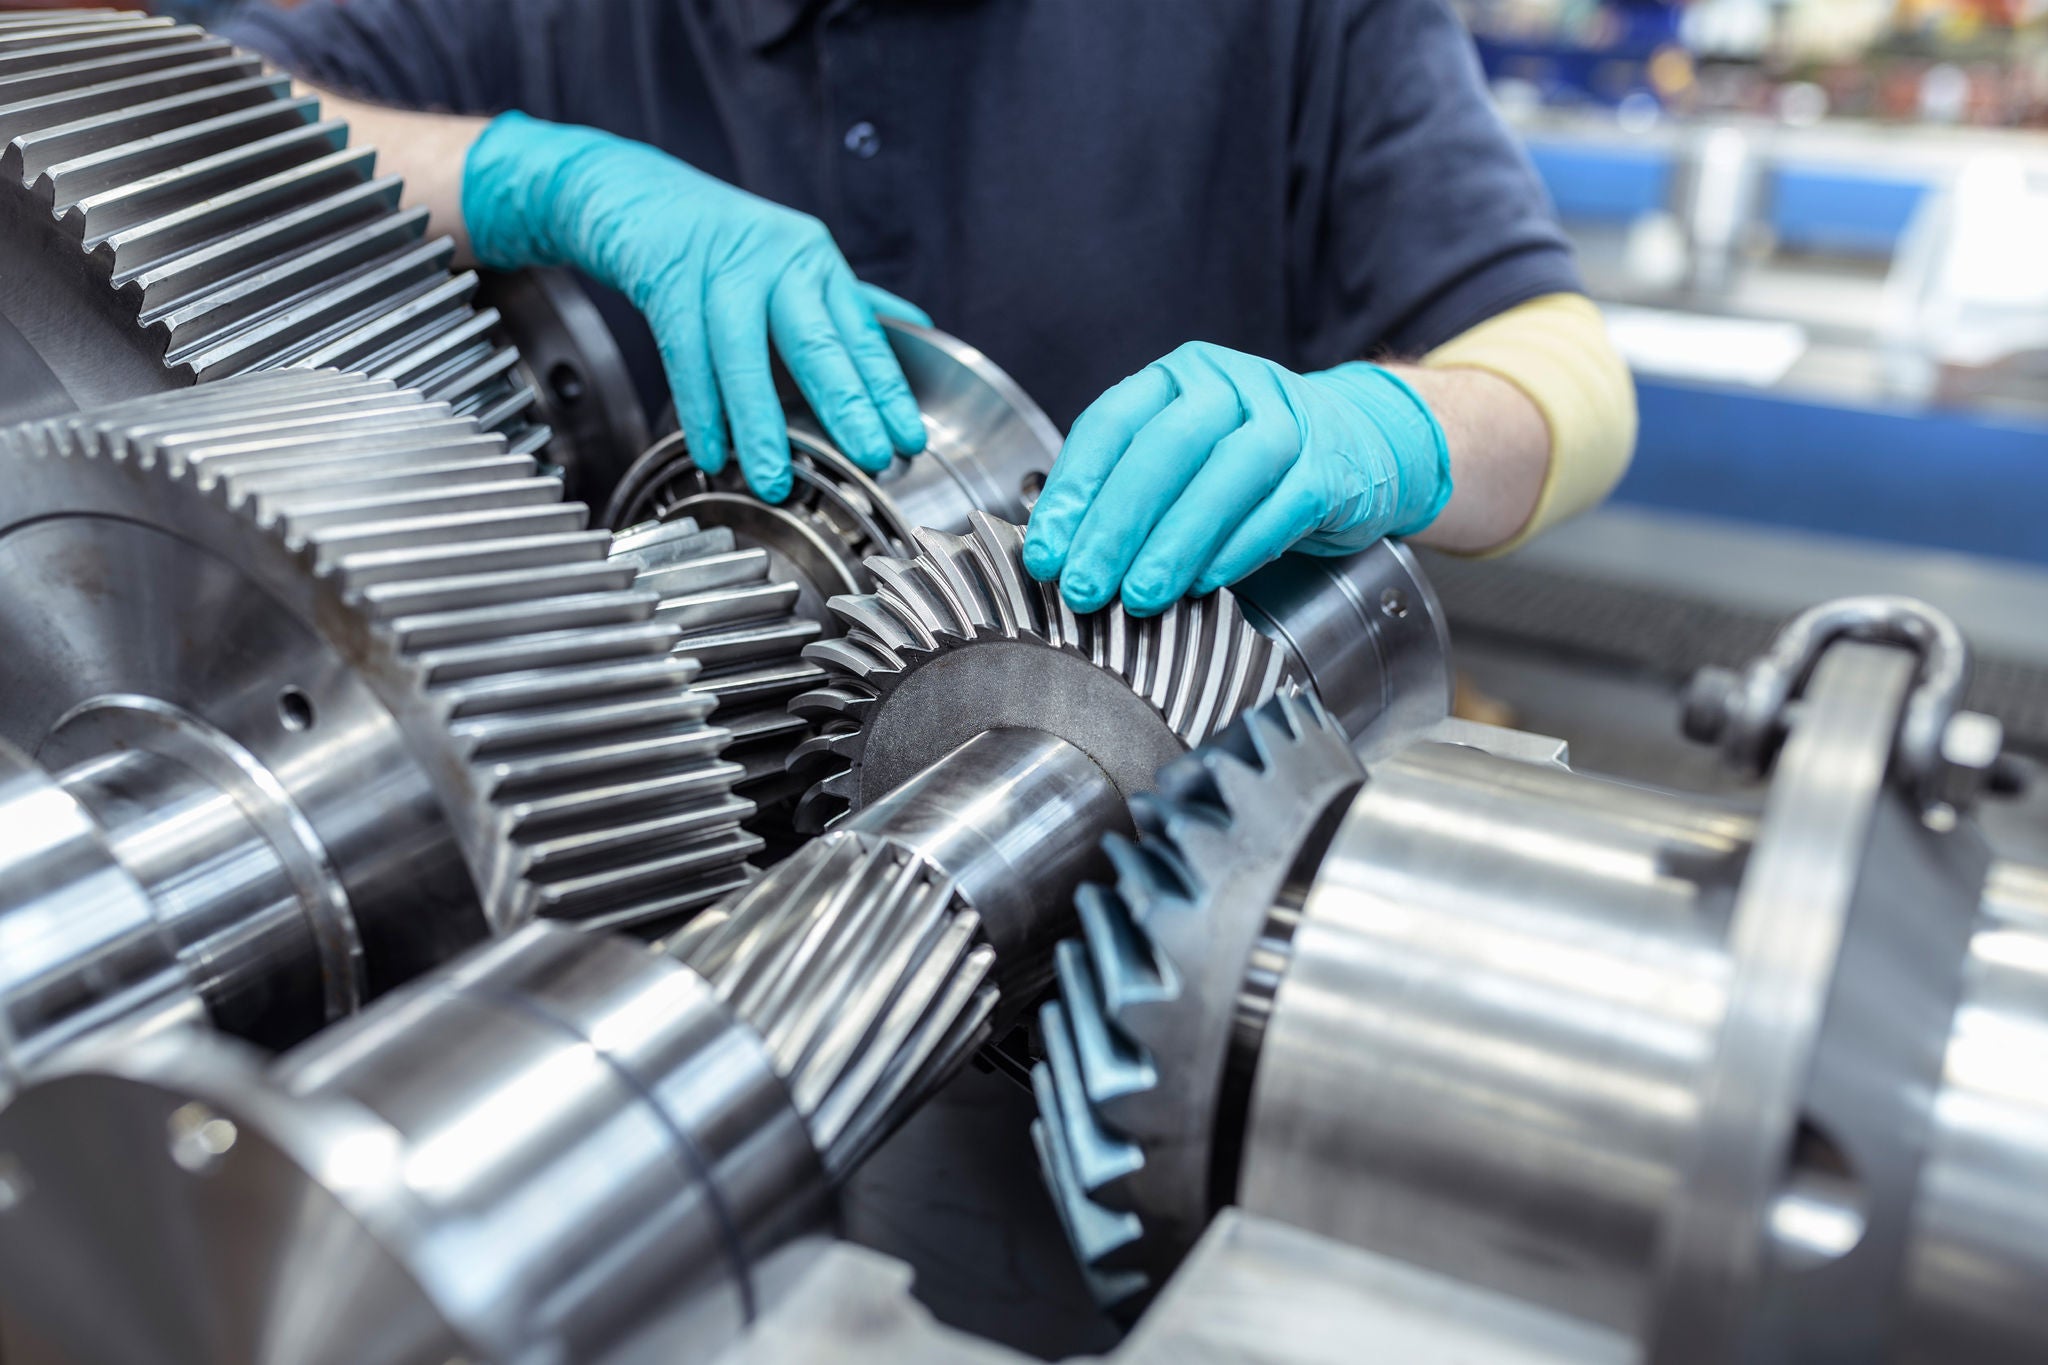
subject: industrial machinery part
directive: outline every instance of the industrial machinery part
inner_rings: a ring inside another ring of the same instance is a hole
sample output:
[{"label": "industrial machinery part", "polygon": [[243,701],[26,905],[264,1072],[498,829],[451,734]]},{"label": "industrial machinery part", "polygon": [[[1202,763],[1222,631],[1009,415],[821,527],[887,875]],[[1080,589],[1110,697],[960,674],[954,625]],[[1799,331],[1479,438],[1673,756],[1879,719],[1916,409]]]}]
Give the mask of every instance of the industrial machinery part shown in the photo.
[{"label": "industrial machinery part", "polygon": [[[928,448],[914,459],[897,459],[880,475],[870,475],[839,453],[792,387],[783,389],[794,477],[792,493],[780,506],[763,502],[748,489],[735,461],[714,477],[696,468],[680,432],[665,438],[644,454],[618,484],[607,512],[607,523],[619,529],[651,520],[689,517],[705,528],[728,528],[743,546],[767,551],[775,580],[798,585],[798,612],[823,633],[839,628],[828,600],[875,589],[867,564],[870,557],[913,555],[919,527],[962,533],[976,510],[1022,522],[1061,443],[1057,429],[1011,379],[977,350],[946,334],[888,318],[883,323],[923,414]],[[825,681],[824,671],[801,658],[802,640],[792,640],[783,661],[790,667],[784,689],[757,698],[782,714],[779,728],[756,727],[736,740],[732,756],[750,769],[744,790],[763,810],[752,827],[776,845],[787,846],[802,782],[784,773],[792,752],[811,731],[784,706],[792,697]]]},{"label": "industrial machinery part", "polygon": [[374,151],[348,147],[345,125],[320,118],[316,99],[293,94],[289,79],[201,29],[129,11],[19,13],[0,21],[0,257],[9,263],[0,291],[0,421],[12,423],[255,370],[330,367],[362,371],[420,390],[508,435],[516,454],[540,448],[548,434],[523,416],[534,395],[512,377],[516,354],[491,338],[497,315],[470,308],[476,277],[449,274],[452,242],[426,239],[427,211],[399,209],[400,181],[373,174]]},{"label": "industrial machinery part", "polygon": [[[289,1329],[293,1359],[441,1357],[610,1359],[641,1351],[701,1357],[754,1317],[809,1234],[829,1225],[833,1187],[990,1033],[1004,991],[1034,987],[1082,879],[1098,866],[1100,830],[1128,823],[1123,789],[1092,753],[1086,714],[1042,712],[1030,727],[990,721],[919,741],[949,744],[742,894],[698,916],[656,947],[536,925],[471,955],[260,1071],[223,1040],[157,1034],[69,1053],[0,1115],[0,1172],[11,1182],[0,1243],[0,1346],[11,1360],[107,1358],[117,1347],[77,1284],[125,1298],[157,1283],[191,1283],[189,1295],[152,1294],[148,1338],[172,1359],[237,1359]],[[1129,680],[1076,653],[1077,663],[1120,689],[1119,713],[1158,706],[1145,722],[1178,745],[1214,726],[1241,695],[1210,688],[1200,709],[1135,665]],[[1135,661],[1162,657],[1115,608],[1068,624],[1063,640],[1129,638]],[[1262,653],[1224,674],[1278,684],[1273,644],[1238,621],[1225,642]],[[288,1322],[291,1302],[317,1282],[323,1301],[356,1304],[347,1324],[317,1315]],[[130,1208],[181,1208],[139,1237],[116,1235]],[[974,543],[1015,555],[1016,529],[981,518]],[[1053,638],[1003,637],[1041,662],[1063,657]],[[187,1280],[191,1247],[218,1238],[222,1253]],[[108,1133],[86,1162],[60,1134]],[[994,592],[995,576],[955,591]]]},{"label": "industrial machinery part", "polygon": [[1694,699],[1690,726],[1772,777],[1761,817],[1448,745],[1422,744],[1379,764],[1337,821],[1303,822],[1284,885],[1209,912],[1260,926],[1243,970],[1208,1002],[1237,1021],[1215,1111],[1206,1209],[1142,1171],[1163,1145],[1145,1127],[1152,1093],[1211,1081],[1214,1061],[1147,1018],[1160,981],[1214,982],[1163,933],[1212,862],[1185,831],[1211,838],[1219,815],[1154,823],[1143,844],[1121,851],[1118,888],[1085,900],[1087,949],[1067,954],[1059,1020],[1070,1048],[1044,1075],[1041,1142],[1076,1241],[1110,1292],[1130,1295],[1156,1280],[1178,1231],[1223,1203],[1343,1241],[1452,1285],[1539,1310],[1610,1343],[1614,1359],[2038,1360],[2048,1340],[2037,1292],[2047,1240],[2031,1193],[2048,1173],[2042,963],[2048,961],[2048,876],[1992,864],[1967,812],[1969,794],[1997,757],[1996,727],[1954,707],[1968,664],[1949,625],[1917,603],[1870,598],[1816,609],[1737,688],[1710,677]]},{"label": "industrial machinery part", "polygon": [[[1346,736],[1313,698],[1282,695],[1245,715],[1211,742],[1161,768],[1156,791],[1133,800],[1143,843],[1112,836],[1107,844],[1117,886],[1087,885],[1075,899],[1085,937],[1058,945],[1061,998],[1042,1007],[1039,1032],[1047,1059],[1032,1076],[1041,1109],[1049,1117],[1076,1105],[1077,1122],[1034,1124],[1033,1140],[1063,1199],[1061,1206],[1098,1298],[1114,1306],[1165,1280],[1222,1202],[1213,1174],[1235,1166],[1233,1108],[1242,1108],[1245,1077],[1227,1074],[1243,1057],[1243,1036],[1269,1006],[1295,915],[1289,906],[1314,865],[1296,866],[1304,847],[1320,849],[1366,778]],[[1109,1198],[1129,1207],[1111,1213],[1096,1205]],[[1279,907],[1264,915],[1245,911],[1250,907]]]},{"label": "industrial machinery part", "polygon": [[481,271],[477,303],[501,316],[502,329],[518,351],[517,381],[536,395],[530,417],[551,431],[546,457],[561,472],[567,497],[600,506],[607,502],[627,470],[650,445],[648,420],[622,351],[593,299],[573,273],[560,268],[533,268],[511,272]]},{"label": "industrial machinery part", "polygon": [[[484,948],[318,1036],[265,1069],[225,1038],[161,1033],[72,1053],[0,1115],[0,1350],[10,1362],[120,1360],[141,1339],[153,1361],[702,1360],[755,1318],[833,1219],[835,1185],[988,1035],[996,953],[954,877],[915,849],[933,847],[986,883],[994,870],[988,845],[932,837],[938,794],[893,823],[878,812],[808,844],[745,892],[656,946],[539,923]],[[1115,794],[1086,760],[1051,739],[982,735],[938,765],[933,793],[979,790],[1005,850],[1071,895],[1081,871],[1067,814]],[[162,1210],[137,1228],[134,1209]]]},{"label": "industrial machinery part", "polygon": [[735,790],[747,797],[772,794],[786,787],[786,747],[807,730],[804,722],[790,713],[786,700],[816,679],[818,670],[799,656],[803,646],[821,634],[816,624],[795,609],[802,588],[779,573],[776,558],[759,546],[741,546],[730,526],[700,528],[689,517],[625,528],[613,537],[612,562],[637,568],[636,586],[659,596],[655,619],[672,624],[680,633],[674,650],[702,668],[697,687],[719,699],[719,726],[731,736],[726,758],[740,765]]},{"label": "industrial machinery part", "polygon": [[1116,607],[1081,617],[1066,606],[1055,585],[1038,583],[1023,568],[1020,528],[976,511],[968,537],[921,529],[915,558],[870,560],[876,593],[832,601],[845,634],[807,647],[804,655],[830,668],[832,681],[795,699],[791,709],[818,722],[820,733],[799,747],[791,766],[816,778],[799,811],[805,825],[818,828],[881,796],[975,732],[998,727],[1032,728],[1061,736],[1087,753],[1126,796],[1150,788],[1160,767],[1283,687],[1312,686],[1355,742],[1370,743],[1375,732],[1410,734],[1446,714],[1449,695],[1447,648],[1428,586],[1405,548],[1386,542],[1343,560],[1289,555],[1233,589],[1177,603],[1159,616],[1139,619]]},{"label": "industrial machinery part", "polygon": [[[6,759],[19,839],[0,849],[0,1073],[23,1070],[80,1033],[202,1008],[221,1027],[273,1046],[288,1044],[480,938],[545,914],[600,925],[657,920],[704,905],[745,882],[755,841],[738,826],[751,807],[730,790],[740,770],[718,756],[726,738],[654,593],[634,589],[635,566],[606,560],[611,539],[498,434],[389,382],[322,371],[254,375],[0,431],[0,564],[10,588],[0,612],[0,737],[35,755]],[[696,560],[683,546],[663,572],[688,573]]]},{"label": "industrial machinery part", "polygon": [[804,583],[806,612],[827,625],[825,603],[831,596],[868,592],[873,584],[863,566],[870,556],[912,554],[914,531],[922,527],[964,533],[969,513],[979,510],[1012,521],[1023,521],[1062,442],[1058,431],[1018,385],[976,349],[942,332],[886,317],[882,323],[923,414],[928,448],[915,458],[898,458],[879,475],[869,475],[838,451],[792,389],[784,389],[794,477],[792,494],[780,505],[765,504],[750,493],[734,461],[716,476],[697,469],[680,434],[670,435],[645,453],[620,482],[606,513],[613,528],[679,515],[691,516],[704,526],[729,525],[748,543],[762,545],[784,561],[784,574]]}]

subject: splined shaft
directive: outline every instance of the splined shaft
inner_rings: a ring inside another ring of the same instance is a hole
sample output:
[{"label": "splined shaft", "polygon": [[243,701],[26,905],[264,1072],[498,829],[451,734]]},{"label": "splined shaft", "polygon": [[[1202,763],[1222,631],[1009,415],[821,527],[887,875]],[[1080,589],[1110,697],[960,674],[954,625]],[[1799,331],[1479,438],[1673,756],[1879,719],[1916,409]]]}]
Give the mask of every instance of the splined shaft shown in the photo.
[{"label": "splined shaft", "polygon": [[849,1172],[984,1040],[999,992],[989,978],[996,950],[978,940],[981,922],[948,878],[922,858],[857,831],[841,831],[813,841],[730,904],[701,916],[662,946],[709,981],[722,1002],[759,1034],[807,1127],[828,1174],[836,1179]]}]

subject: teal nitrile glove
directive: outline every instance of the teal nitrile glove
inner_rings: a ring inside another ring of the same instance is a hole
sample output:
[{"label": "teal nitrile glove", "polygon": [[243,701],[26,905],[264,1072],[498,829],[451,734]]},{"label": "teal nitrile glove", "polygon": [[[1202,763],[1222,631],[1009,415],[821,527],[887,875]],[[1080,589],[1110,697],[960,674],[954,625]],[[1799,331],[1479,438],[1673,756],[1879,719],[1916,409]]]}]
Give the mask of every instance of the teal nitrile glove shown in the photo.
[{"label": "teal nitrile glove", "polygon": [[1451,497],[1447,440],[1434,415],[1406,383],[1383,368],[1360,361],[1304,376],[1262,358],[1206,343],[1191,343],[1111,388],[1077,419],[1033,510],[1024,550],[1025,567],[1042,582],[1058,578],[1064,599],[1077,611],[1097,610],[1119,595],[1136,615],[1156,614],[1189,592],[1200,595],[1236,581],[1290,549],[1327,554],[1349,553],[1387,535],[1413,534],[1432,522]]},{"label": "teal nitrile glove", "polygon": [[491,121],[466,156],[462,209],[478,261],[495,269],[570,264],[626,294],[648,319],[661,351],[691,455],[709,473],[721,470],[734,447],[749,485],[768,501],[781,502],[792,486],[787,432],[770,365],[769,338],[834,443],[864,470],[881,471],[895,453],[922,451],[926,437],[915,399],[875,315],[878,308],[926,326],[930,318],[890,294],[859,284],[821,221],[733,187],[648,146],[594,130],[545,122],[514,112]]}]

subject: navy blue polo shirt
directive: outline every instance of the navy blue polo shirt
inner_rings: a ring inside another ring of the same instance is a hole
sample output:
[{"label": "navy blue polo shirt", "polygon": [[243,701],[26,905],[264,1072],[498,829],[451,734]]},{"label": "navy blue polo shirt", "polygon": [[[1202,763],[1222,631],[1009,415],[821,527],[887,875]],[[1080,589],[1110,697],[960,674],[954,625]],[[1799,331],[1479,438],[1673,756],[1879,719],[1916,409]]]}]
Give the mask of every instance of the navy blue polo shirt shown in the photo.
[{"label": "navy blue polo shirt", "polygon": [[1534,171],[1490,105],[1469,40],[1441,0],[311,0],[290,11],[252,7],[225,32],[315,82],[391,103],[469,113],[521,110],[641,139],[742,187],[822,218],[859,275],[914,301],[1009,370],[1063,428],[1108,385],[1191,339],[1221,343],[1309,371],[1363,356],[1419,354],[1517,302],[1581,286]]}]

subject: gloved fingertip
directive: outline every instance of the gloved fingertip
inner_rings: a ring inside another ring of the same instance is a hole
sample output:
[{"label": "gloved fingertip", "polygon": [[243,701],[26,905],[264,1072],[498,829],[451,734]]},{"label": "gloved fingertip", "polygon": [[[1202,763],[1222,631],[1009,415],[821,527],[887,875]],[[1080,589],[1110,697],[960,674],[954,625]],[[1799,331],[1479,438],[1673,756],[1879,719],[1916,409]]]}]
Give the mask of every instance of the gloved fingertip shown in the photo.
[{"label": "gloved fingertip", "polygon": [[728,461],[728,452],[720,443],[699,440],[690,442],[690,455],[693,463],[704,473],[716,475],[724,469]]},{"label": "gloved fingertip", "polygon": [[750,475],[748,482],[758,496],[770,504],[779,505],[787,499],[792,489],[792,477],[786,468],[773,475],[760,480]]},{"label": "gloved fingertip", "polygon": [[862,470],[871,474],[878,474],[887,469],[893,460],[893,453],[888,449],[877,446],[863,446],[846,452],[856,465]]},{"label": "gloved fingertip", "polygon": [[927,448],[928,436],[921,414],[914,400],[906,398],[900,403],[892,401],[884,406],[884,416],[896,451],[906,455],[921,453]]},{"label": "gloved fingertip", "polygon": [[1129,615],[1139,618],[1148,618],[1161,614],[1171,603],[1142,596],[1135,596],[1127,590],[1122,596],[1123,607]]},{"label": "gloved fingertip", "polygon": [[1171,585],[1151,575],[1142,576],[1132,575],[1126,579],[1121,594],[1124,605],[1133,615],[1144,617],[1158,615],[1171,605],[1176,596]]},{"label": "gloved fingertip", "polygon": [[1064,554],[1061,549],[1055,547],[1050,536],[1040,534],[1034,526],[1027,534],[1023,550],[1023,563],[1028,572],[1039,582],[1050,582],[1057,579],[1064,564]]},{"label": "gloved fingertip", "polygon": [[1091,577],[1084,575],[1078,577],[1070,575],[1061,580],[1061,592],[1070,607],[1081,613],[1091,613],[1106,607],[1114,594],[1113,586],[1100,584]]}]

